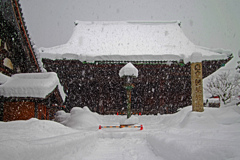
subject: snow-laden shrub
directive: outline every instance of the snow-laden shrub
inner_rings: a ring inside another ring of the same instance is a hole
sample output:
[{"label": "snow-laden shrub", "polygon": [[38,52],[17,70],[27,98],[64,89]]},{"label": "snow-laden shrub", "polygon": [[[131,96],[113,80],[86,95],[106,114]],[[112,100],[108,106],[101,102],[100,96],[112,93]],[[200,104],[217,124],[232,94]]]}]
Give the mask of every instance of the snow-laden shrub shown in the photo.
[{"label": "snow-laden shrub", "polygon": [[224,104],[231,102],[232,97],[237,96],[240,90],[240,77],[237,73],[235,76],[231,76],[230,72],[224,72],[216,76],[212,76],[209,81],[208,81],[206,86],[204,89],[208,92],[213,96],[219,96],[221,100],[222,100]]}]

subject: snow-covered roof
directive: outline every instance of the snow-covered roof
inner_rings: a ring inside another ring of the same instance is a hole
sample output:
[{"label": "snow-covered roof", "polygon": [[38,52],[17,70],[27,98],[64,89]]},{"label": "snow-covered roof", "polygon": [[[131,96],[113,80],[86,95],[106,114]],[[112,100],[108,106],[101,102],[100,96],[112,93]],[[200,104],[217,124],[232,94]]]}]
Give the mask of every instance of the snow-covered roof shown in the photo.
[{"label": "snow-covered roof", "polygon": [[90,62],[106,60],[121,61],[147,61],[178,60],[182,59],[186,62],[191,61],[190,57],[192,53],[197,52],[201,53],[203,57],[203,60],[227,59],[227,54],[221,54],[213,51],[207,50],[193,44],[184,34],[180,26],[178,21],[168,22],[118,22],[112,21],[106,22],[98,21],[92,22],[80,21],[76,21],[74,31],[69,41],[65,44],[49,48],[40,48],[39,50],[42,58],[59,59],[78,59],[81,61],[85,61]]},{"label": "snow-covered roof", "polygon": [[59,80],[56,73],[52,72],[48,72],[46,73],[26,73],[16,74],[10,77],[4,84],[0,85],[0,95],[6,97],[27,97],[42,98],[46,98],[46,96],[50,93],[58,86],[59,91],[64,102],[65,98],[65,94],[63,90],[63,87],[60,85]]},{"label": "snow-covered roof", "polygon": [[194,52],[191,56],[191,62],[194,63],[198,62],[202,62],[202,54],[197,52]]}]

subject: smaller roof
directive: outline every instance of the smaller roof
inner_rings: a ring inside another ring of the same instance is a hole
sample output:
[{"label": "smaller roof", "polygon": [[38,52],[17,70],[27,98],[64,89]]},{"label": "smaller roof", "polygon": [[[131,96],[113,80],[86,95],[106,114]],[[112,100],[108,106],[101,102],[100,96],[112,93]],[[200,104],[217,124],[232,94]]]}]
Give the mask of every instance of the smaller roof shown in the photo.
[{"label": "smaller roof", "polygon": [[127,63],[125,66],[120,69],[119,74],[120,77],[129,76],[139,77],[138,76],[138,69],[131,63]]},{"label": "smaller roof", "polygon": [[46,98],[46,96],[50,93],[58,86],[59,91],[64,102],[66,96],[60,83],[56,73],[52,72],[48,72],[46,73],[26,73],[16,74],[10,77],[9,78],[4,84],[0,85],[0,95],[6,97],[27,97],[42,98]]}]

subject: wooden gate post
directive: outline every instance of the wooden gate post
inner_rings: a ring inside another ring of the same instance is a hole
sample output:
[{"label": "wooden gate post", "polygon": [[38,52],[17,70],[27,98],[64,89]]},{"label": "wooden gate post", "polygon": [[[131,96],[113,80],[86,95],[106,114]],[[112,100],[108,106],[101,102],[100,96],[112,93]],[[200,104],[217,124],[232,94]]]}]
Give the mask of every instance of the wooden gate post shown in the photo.
[{"label": "wooden gate post", "polygon": [[202,76],[202,54],[200,53],[193,53],[191,57],[191,78],[192,96],[192,111],[202,112],[204,111],[203,102],[203,93]]}]

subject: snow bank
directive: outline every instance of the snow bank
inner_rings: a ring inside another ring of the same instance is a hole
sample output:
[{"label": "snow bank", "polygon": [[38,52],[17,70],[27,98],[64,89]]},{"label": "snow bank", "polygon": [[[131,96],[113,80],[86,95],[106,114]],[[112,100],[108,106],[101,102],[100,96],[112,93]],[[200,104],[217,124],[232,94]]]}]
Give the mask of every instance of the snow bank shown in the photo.
[{"label": "snow bank", "polygon": [[180,159],[189,160],[207,160],[205,159],[220,160],[232,159],[236,160],[239,159],[240,155],[238,149],[239,151],[239,141],[237,142],[232,139],[223,139],[218,137],[214,137],[214,135],[210,134],[209,136],[204,138],[200,136],[203,133],[194,133],[199,136],[170,134],[169,135],[161,134],[155,135],[151,135],[147,137],[147,140],[152,147],[154,151],[157,155],[163,159],[172,160]]},{"label": "snow bank", "polygon": [[[79,133],[79,131],[70,128],[56,122],[43,120],[31,119],[30,120],[24,121],[0,122],[0,146],[0,159],[3,160],[9,159],[8,160],[45,160],[47,159],[50,160],[80,159],[78,158],[85,156],[89,153],[91,148],[95,145],[96,139],[97,138],[96,133],[92,133],[88,132],[87,134],[83,132]],[[70,155],[75,152],[77,152],[77,154]]]},{"label": "snow bank", "polygon": [[58,111],[56,115],[56,119],[55,120],[67,126],[72,128],[79,129],[93,128],[96,130],[100,124],[99,115],[96,113],[91,112],[88,107],[82,107],[84,108],[79,107],[75,107],[71,109],[70,114],[63,111]]},{"label": "snow bank", "polygon": [[61,96],[64,102],[66,96],[60,83],[56,73],[52,72],[48,72],[46,73],[26,73],[16,74],[9,78],[8,78],[4,80],[8,80],[2,85],[0,85],[0,95],[6,97],[29,97],[44,98],[50,93],[58,86],[59,91]]},{"label": "snow bank", "polygon": [[[168,115],[141,115],[143,116],[134,115],[130,121],[134,121],[138,120],[139,124],[143,124],[143,130],[127,129],[118,128],[116,129],[104,129],[98,130],[98,125],[102,124],[107,125],[119,124],[124,120],[126,120],[126,116],[112,115],[100,115],[93,113],[86,107],[82,108],[76,107],[72,109],[70,113],[66,113],[63,111],[58,111],[56,119],[67,126],[55,122],[43,120],[32,119],[25,121],[0,122],[0,147],[0,159],[19,160],[33,159],[37,160],[46,159],[53,160],[57,159],[61,160],[68,159],[72,160],[79,159],[146,159],[150,157],[152,159],[163,159],[172,160],[179,159],[190,160],[194,159],[198,160],[207,159],[220,160],[231,159],[235,160],[240,159],[240,154],[239,149],[240,145],[240,107],[235,105],[229,105],[218,108],[211,108],[205,107],[204,112],[191,112],[192,106],[186,107],[174,114]],[[68,126],[79,129],[81,131],[66,127]]]},{"label": "snow bank", "polygon": [[190,129],[198,131],[215,130],[220,129],[234,129],[234,126],[240,127],[240,107],[234,105],[226,107],[222,106],[219,108],[214,108],[206,107],[204,108],[205,112],[193,112],[192,110],[192,106],[186,107],[182,109],[178,112],[174,114],[169,115],[147,116],[144,115],[139,117],[139,123],[144,124],[146,129],[153,129],[157,127],[162,128],[166,127],[167,128],[177,128],[182,130],[183,129]]},{"label": "snow bank", "polygon": [[220,54],[216,52],[204,49],[193,44],[184,34],[177,21],[171,22],[115,22],[106,22],[98,21],[94,22],[76,21],[76,25],[73,32],[72,36],[66,44],[50,48],[40,48],[39,51],[42,58],[59,59],[78,59],[81,61],[85,61],[90,62],[106,60],[119,61],[161,61],[165,60],[170,61],[183,59],[186,64],[189,60],[192,53],[197,52],[202,53],[204,59],[208,60],[227,59],[227,54],[222,53]]},{"label": "snow bank", "polygon": [[[193,112],[188,108],[184,109],[176,114],[168,116],[162,116],[161,120],[162,128],[165,130],[154,133],[148,135],[147,139],[149,143],[153,148],[154,152],[162,158],[171,160],[176,159],[195,159],[199,160],[206,159],[237,159],[240,157],[240,153],[237,151],[239,147],[240,139],[239,131],[240,127],[240,111],[238,106],[229,106],[231,107],[211,108],[205,108],[204,112]],[[172,121],[169,124],[168,120]]]},{"label": "snow bank", "polygon": [[0,122],[1,132],[0,131],[1,135],[0,138],[1,140],[10,138],[11,137],[14,139],[23,139],[28,138],[28,140],[32,140],[51,137],[56,136],[73,133],[77,132],[76,131],[76,130],[69,128],[59,123],[51,121],[44,120],[40,120],[33,118],[25,121],[24,120],[5,122]]}]

